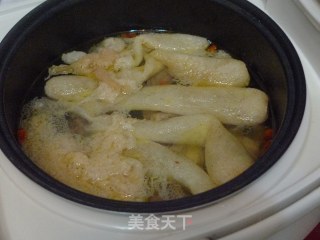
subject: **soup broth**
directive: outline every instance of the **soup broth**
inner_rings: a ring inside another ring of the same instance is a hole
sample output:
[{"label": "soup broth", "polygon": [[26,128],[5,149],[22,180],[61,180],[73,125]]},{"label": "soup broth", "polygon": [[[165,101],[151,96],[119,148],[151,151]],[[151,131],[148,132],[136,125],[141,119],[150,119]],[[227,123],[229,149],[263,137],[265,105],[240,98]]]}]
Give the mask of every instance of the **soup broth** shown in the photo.
[{"label": "soup broth", "polygon": [[71,187],[87,193],[110,199],[129,201],[160,201],[180,198],[204,192],[219,186],[231,180],[249,168],[269,146],[272,140],[272,130],[266,122],[268,118],[268,97],[264,92],[256,88],[250,87],[250,75],[244,62],[236,59],[203,37],[176,33],[128,33],[108,37],[91,47],[89,51],[72,51],[61,55],[62,64],[51,66],[48,70],[49,76],[45,79],[44,96],[32,100],[24,105],[18,136],[21,146],[30,159],[51,176]]}]

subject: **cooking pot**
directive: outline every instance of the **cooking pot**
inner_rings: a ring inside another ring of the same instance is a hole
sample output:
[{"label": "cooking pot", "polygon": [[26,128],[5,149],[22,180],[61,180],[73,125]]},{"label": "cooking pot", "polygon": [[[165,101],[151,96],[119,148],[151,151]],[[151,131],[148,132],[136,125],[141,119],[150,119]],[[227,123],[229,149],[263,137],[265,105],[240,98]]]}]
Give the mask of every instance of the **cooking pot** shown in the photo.
[{"label": "cooking pot", "polygon": [[[304,73],[298,56],[292,44],[280,28],[265,14],[247,1],[240,0],[93,0],[48,0],[36,8],[19,21],[3,40],[0,47],[0,146],[9,161],[23,173],[36,183],[59,196],[74,202],[101,209],[119,212],[154,213],[179,211],[194,208],[207,206],[234,194],[248,186],[267,171],[278,161],[289,146],[298,131],[304,113],[306,93]],[[211,40],[234,57],[242,60],[246,63],[252,79],[252,86],[262,88],[269,96],[270,123],[275,133],[271,146],[251,167],[234,179],[212,190],[196,195],[175,200],[154,202],[131,202],[111,200],[80,192],[67,186],[51,177],[33,163],[22,151],[16,137],[22,107],[25,102],[43,93],[44,80],[49,66],[58,61],[62,53],[75,49],[85,50],[94,43],[106,36],[121,32],[147,30],[168,31],[198,35]]]}]

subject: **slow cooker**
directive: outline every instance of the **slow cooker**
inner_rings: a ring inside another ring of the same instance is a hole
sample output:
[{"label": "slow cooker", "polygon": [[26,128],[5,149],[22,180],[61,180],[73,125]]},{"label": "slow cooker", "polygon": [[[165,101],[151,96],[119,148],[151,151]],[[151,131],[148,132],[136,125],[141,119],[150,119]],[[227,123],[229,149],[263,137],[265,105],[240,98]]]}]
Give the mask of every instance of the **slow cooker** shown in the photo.
[{"label": "slow cooker", "polygon": [[[188,208],[181,212],[165,212],[159,215],[154,215],[150,211],[147,216],[134,211],[130,213],[122,213],[95,208],[61,198],[55,194],[34,183],[34,179],[30,180],[8,161],[7,156],[3,155],[1,159],[1,168],[4,173],[0,175],[4,180],[1,186],[1,190],[8,191],[2,199],[4,223],[11,223],[18,216],[16,211],[21,212],[26,219],[35,219],[22,222],[28,222],[30,226],[18,233],[11,224],[2,224],[6,240],[14,232],[18,236],[22,236],[27,233],[35,232],[36,213],[44,220],[40,224],[46,228],[46,239],[50,238],[55,239],[59,238],[64,239],[77,236],[87,239],[91,232],[93,239],[103,239],[107,238],[114,239],[134,238],[141,239],[171,239],[198,239],[202,237],[221,238],[235,237],[236,232],[240,231],[237,236],[241,236],[241,230],[258,222],[269,219],[297,202],[308,193],[315,194],[319,184],[318,173],[317,149],[314,145],[317,137],[315,124],[317,116],[317,112],[313,105],[316,101],[316,96],[312,91],[316,91],[318,76],[314,66],[317,54],[307,49],[306,45],[301,44],[300,36],[291,39],[296,48],[303,65],[307,83],[309,85],[306,106],[303,119],[298,131],[288,149],[282,153],[279,161],[274,162],[272,167],[244,189],[211,205],[193,209]],[[286,8],[287,16],[293,13],[297,13],[297,7],[292,1],[284,2],[279,6],[274,2],[255,2],[255,4],[272,16],[267,10],[273,13],[278,12],[280,7],[291,6]],[[13,5],[9,8],[2,11],[2,17],[11,17],[20,12],[20,17],[15,17],[16,21],[39,3],[31,2]],[[161,229],[132,229],[132,221],[143,220],[145,225],[150,216],[164,224],[171,220],[173,226]],[[308,25],[307,29],[313,34],[317,32],[302,13],[298,11],[301,15],[301,21]],[[262,238],[276,230],[260,232]],[[289,37],[295,35],[289,25],[287,33]],[[309,209],[316,208],[317,204],[308,204]],[[277,21],[281,27],[282,15],[278,14],[281,18]],[[49,224],[50,220],[58,224]],[[15,201],[11,201],[10,197],[14,197]],[[10,192],[7,186],[12,186]],[[281,229],[280,224],[276,229]],[[64,230],[58,231],[58,227]]]}]

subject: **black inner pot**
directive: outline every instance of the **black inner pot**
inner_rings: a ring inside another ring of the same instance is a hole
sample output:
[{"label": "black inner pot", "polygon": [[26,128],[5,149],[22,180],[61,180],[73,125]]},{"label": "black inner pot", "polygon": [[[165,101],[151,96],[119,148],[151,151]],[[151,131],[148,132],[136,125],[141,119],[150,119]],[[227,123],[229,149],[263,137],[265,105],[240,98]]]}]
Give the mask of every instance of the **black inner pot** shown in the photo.
[{"label": "black inner pot", "polygon": [[[306,92],[304,75],[300,61],[290,41],[275,23],[261,11],[247,1],[237,0],[115,0],[49,0],[35,9],[21,20],[8,34],[2,42],[0,50],[0,142],[2,150],[10,161],[23,173],[41,186],[65,198],[88,206],[120,212],[168,212],[206,206],[234,193],[248,185],[269,169],[287,149],[299,128],[304,112]],[[229,182],[210,191],[186,198],[168,201],[143,203],[116,201],[97,197],[77,191],[57,181],[42,171],[22,152],[16,139],[16,134],[22,105],[31,89],[35,89],[35,83],[46,74],[46,70],[62,53],[95,41],[105,36],[119,31],[159,29],[202,36],[208,38],[233,55],[246,63],[254,80],[268,93],[272,110],[273,126],[276,131],[276,135],[270,148],[254,165],[242,174]]]}]

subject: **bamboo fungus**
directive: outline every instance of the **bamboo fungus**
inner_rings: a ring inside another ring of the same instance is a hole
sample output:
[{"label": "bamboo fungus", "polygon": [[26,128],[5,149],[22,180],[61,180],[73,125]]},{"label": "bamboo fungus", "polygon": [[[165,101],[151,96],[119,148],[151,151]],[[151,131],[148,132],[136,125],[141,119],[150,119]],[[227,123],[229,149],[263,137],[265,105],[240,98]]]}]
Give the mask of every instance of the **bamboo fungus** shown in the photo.
[{"label": "bamboo fungus", "polygon": [[125,154],[130,157],[138,159],[147,167],[147,171],[152,175],[157,176],[164,176],[168,178],[172,178],[181,184],[189,189],[192,194],[196,194],[212,189],[214,185],[207,174],[207,173],[191,160],[180,155],[176,154],[160,144],[149,141],[140,141],[134,149],[128,150]]},{"label": "bamboo fungus", "polygon": [[180,83],[188,85],[209,86],[232,86],[243,87],[248,86],[250,78],[246,65],[242,61],[231,58],[219,58],[186,54],[162,50],[156,50],[151,53],[151,55],[168,67],[169,71]]},{"label": "bamboo fungus", "polygon": [[143,138],[151,140],[156,142],[174,144],[184,144],[200,146],[204,146],[208,130],[211,126],[212,116],[203,114],[202,115],[198,115],[182,116],[170,118],[166,120],[158,121],[138,121],[133,124],[134,130],[134,134],[139,138]]},{"label": "bamboo fungus", "polygon": [[200,51],[204,51],[209,45],[209,41],[202,37],[176,33],[174,34],[165,34],[167,33],[160,34],[151,33],[147,34],[144,34],[137,37],[138,41],[139,40],[150,49],[159,49],[173,51],[177,52],[194,53]]},{"label": "bamboo fungus", "polygon": [[243,146],[236,137],[231,134],[219,121],[213,119],[212,125],[207,137],[205,145],[205,163],[206,169],[209,175],[215,184],[220,185],[232,179],[240,174],[252,165],[254,161]]},{"label": "bamboo fungus", "polygon": [[121,111],[142,110],[149,110],[173,113],[182,115],[199,114],[205,113],[212,114],[224,124],[241,125],[253,125],[261,123],[265,121],[267,117],[268,98],[265,93],[257,89],[249,88],[238,88],[232,87],[226,88],[204,87],[187,87],[175,85],[169,85],[167,86],[155,86],[145,87],[138,92],[125,98],[117,104],[110,107],[111,109],[106,108],[106,110],[117,110]]}]

